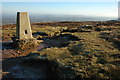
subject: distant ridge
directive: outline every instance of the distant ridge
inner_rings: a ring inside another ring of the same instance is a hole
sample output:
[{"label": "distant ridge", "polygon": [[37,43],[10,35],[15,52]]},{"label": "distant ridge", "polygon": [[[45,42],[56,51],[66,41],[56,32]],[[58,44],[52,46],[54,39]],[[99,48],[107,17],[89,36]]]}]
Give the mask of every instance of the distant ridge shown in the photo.
[{"label": "distant ridge", "polygon": [[[71,21],[69,22],[74,21],[72,22],[81,21],[102,21],[115,20],[115,18],[109,17],[93,17],[89,16],[77,15],[30,15],[31,23],[44,22],[62,22],[69,21],[67,22]],[[16,24],[16,17],[12,16],[7,16],[3,15],[2,18],[2,24]]]}]

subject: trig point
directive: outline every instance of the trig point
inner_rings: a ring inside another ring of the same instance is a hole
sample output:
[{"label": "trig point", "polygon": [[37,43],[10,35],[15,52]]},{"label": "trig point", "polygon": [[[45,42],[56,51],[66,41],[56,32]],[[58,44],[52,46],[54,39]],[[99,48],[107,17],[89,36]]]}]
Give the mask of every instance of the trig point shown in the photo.
[{"label": "trig point", "polygon": [[120,23],[120,0],[118,3],[118,20]]},{"label": "trig point", "polygon": [[29,17],[27,12],[17,12],[17,19],[16,32],[16,38],[19,39],[26,39],[33,38],[32,35],[32,33],[30,23]]},{"label": "trig point", "polygon": [[37,41],[34,37],[33,39],[32,32],[30,24],[29,17],[27,12],[17,12],[17,16],[16,29],[16,37],[12,37],[13,43],[15,47],[16,48],[22,50],[29,50],[35,48],[38,44],[38,39]]}]

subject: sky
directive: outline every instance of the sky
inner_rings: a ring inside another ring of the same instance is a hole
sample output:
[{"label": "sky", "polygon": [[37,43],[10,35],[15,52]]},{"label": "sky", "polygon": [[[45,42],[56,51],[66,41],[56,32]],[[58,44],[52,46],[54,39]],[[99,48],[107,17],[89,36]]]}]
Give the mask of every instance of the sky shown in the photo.
[{"label": "sky", "polygon": [[117,17],[118,15],[118,2],[2,2],[2,14],[11,14],[16,15],[16,12],[29,12],[29,14],[34,15],[79,15],[92,16],[96,16],[111,17]]},{"label": "sky", "polygon": [[0,0],[3,2],[118,2],[120,0]]}]

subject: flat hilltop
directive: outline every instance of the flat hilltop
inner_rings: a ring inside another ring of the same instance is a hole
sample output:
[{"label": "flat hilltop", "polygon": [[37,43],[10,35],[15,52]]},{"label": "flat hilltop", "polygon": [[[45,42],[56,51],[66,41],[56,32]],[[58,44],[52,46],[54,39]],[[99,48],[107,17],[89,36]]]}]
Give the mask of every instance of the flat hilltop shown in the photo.
[{"label": "flat hilltop", "polygon": [[[107,80],[119,80],[120,78],[120,22],[114,21],[103,21],[105,22],[97,21],[86,21],[84,22],[57,22],[37,23],[33,23],[31,24],[33,37],[37,39],[38,40],[43,40],[43,41],[37,49],[27,51],[25,50],[20,53],[16,50],[13,48],[11,38],[16,36],[16,25],[14,24],[6,25],[2,25],[2,39],[4,44],[3,45],[2,53],[3,57],[3,78],[56,78],[63,79],[67,78],[82,79],[86,79]],[[33,56],[42,57],[42,60],[36,60],[36,57],[30,58],[29,60],[23,57],[27,57],[28,58]],[[15,66],[19,66],[19,68],[17,68],[19,72],[15,72],[13,68],[11,68]],[[6,42],[11,42],[10,44],[4,43]],[[24,73],[22,73],[22,70],[24,70]],[[42,67],[43,69],[41,73],[41,71]],[[16,65],[13,63],[16,62]],[[11,67],[6,67],[6,66],[10,66]],[[30,63],[34,63],[33,65]]]}]

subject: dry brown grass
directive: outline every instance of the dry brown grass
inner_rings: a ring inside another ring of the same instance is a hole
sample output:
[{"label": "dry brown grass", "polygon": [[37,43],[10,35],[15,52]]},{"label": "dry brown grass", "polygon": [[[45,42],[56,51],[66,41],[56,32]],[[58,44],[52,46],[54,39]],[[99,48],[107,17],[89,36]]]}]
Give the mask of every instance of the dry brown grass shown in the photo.
[{"label": "dry brown grass", "polygon": [[[120,55],[119,46],[117,47],[113,46],[117,44],[115,44],[111,41],[107,40],[108,37],[111,36],[112,40],[115,39],[118,34],[119,33],[114,33],[115,28],[116,29],[119,30],[119,23],[101,22],[83,22],[73,23],[75,22],[69,23],[64,23],[60,22],[62,23],[49,23],[43,24],[37,23],[32,25],[32,27],[33,33],[38,32],[43,32],[47,34],[49,34],[48,39],[49,43],[51,41],[57,41],[53,43],[59,42],[56,44],[59,45],[67,41],[69,44],[61,47],[53,46],[55,44],[48,44],[52,46],[51,47],[44,49],[40,51],[39,52],[40,56],[45,55],[49,61],[53,61],[53,64],[57,65],[56,69],[55,69],[57,76],[58,74],[60,78],[72,78],[87,79],[85,78],[100,80],[115,80],[120,79],[120,70],[119,72],[120,66]],[[73,30],[75,26],[79,27],[81,25],[86,24],[88,23],[95,23],[95,24],[99,23],[99,25],[97,26],[92,26],[94,27],[91,32],[69,32],[69,30]],[[74,41],[64,39],[67,37],[63,37],[59,36],[61,34],[69,34],[78,38],[80,40],[74,40]],[[8,34],[14,34],[14,30],[3,30],[4,35],[2,36],[6,36]],[[97,31],[96,29],[99,28],[104,30]],[[61,32],[64,30],[68,30],[68,32]],[[103,34],[101,36],[101,33],[107,33],[107,35]]]}]

